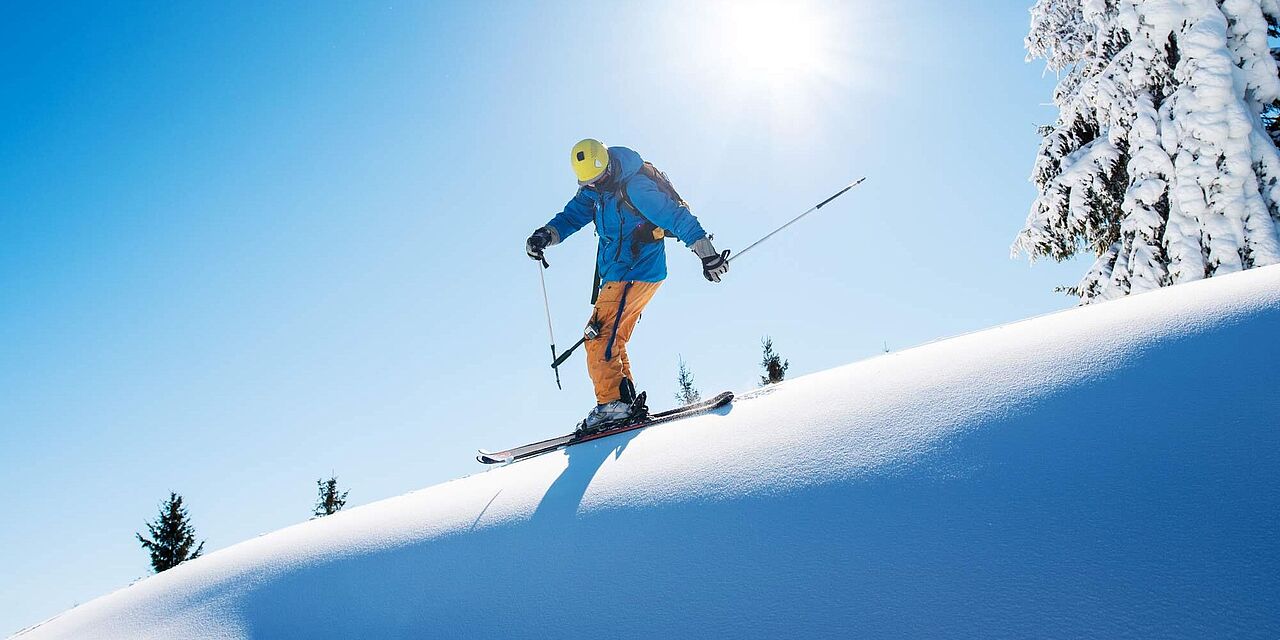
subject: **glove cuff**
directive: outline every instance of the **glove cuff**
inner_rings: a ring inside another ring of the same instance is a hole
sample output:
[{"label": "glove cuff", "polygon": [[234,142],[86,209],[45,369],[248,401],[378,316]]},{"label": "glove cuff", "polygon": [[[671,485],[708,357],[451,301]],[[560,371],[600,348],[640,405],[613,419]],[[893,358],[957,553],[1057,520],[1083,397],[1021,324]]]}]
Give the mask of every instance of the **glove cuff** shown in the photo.
[{"label": "glove cuff", "polygon": [[717,255],[717,252],[712,244],[709,236],[705,236],[692,244],[690,248],[698,257],[703,259]]},{"label": "glove cuff", "polygon": [[550,237],[550,241],[548,242],[547,247],[559,244],[561,240],[559,233],[554,227],[548,225],[541,228],[547,231]]}]

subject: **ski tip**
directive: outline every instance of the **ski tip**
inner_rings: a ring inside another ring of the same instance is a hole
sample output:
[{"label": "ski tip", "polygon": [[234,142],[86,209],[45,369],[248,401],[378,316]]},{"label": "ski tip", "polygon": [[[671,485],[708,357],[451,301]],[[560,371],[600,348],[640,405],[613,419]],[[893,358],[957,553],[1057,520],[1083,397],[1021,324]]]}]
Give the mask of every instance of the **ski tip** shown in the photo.
[{"label": "ski tip", "polygon": [[483,464],[498,464],[512,461],[510,457],[501,457],[482,450],[477,453],[476,460]]}]

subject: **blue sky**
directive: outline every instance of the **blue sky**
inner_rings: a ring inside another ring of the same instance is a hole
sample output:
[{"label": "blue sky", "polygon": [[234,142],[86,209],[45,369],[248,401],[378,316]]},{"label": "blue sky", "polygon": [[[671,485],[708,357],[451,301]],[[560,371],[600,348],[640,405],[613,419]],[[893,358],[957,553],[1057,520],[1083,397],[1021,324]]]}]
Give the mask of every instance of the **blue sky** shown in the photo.
[{"label": "blue sky", "polygon": [[[147,557],[133,538],[171,489],[184,495],[210,551],[308,518],[317,478],[335,471],[357,505],[482,470],[472,459],[474,449],[514,444],[566,431],[594,402],[579,355],[563,368],[564,391],[553,386],[536,267],[523,255],[523,239],[574,194],[566,150],[585,135],[632,147],[664,169],[722,248],[738,249],[862,174],[868,182],[733,265],[723,285],[705,283],[692,253],[669,246],[670,277],[642,320],[630,349],[638,381],[658,407],[669,405],[681,354],[704,392],[753,387],[762,335],[770,335],[797,375],[1072,305],[1051,288],[1078,280],[1086,265],[1028,264],[1007,255],[1034,193],[1027,180],[1054,79],[1022,59],[1028,3],[866,2],[792,4],[809,38],[803,55],[781,67],[765,67],[739,35],[742,6],[675,2],[338,4],[37,4],[11,8],[0,34],[0,416],[0,480],[10,496],[0,533],[0,632],[11,632],[148,574]],[[588,229],[549,252],[548,286],[559,343],[572,343],[586,318],[594,240]]]}]

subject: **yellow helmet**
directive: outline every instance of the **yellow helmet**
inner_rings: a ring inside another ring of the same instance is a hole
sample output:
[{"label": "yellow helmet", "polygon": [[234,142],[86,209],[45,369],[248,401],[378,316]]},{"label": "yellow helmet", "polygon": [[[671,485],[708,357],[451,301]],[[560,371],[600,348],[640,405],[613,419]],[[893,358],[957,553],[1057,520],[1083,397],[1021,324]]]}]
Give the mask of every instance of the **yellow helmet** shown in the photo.
[{"label": "yellow helmet", "polygon": [[607,169],[609,160],[608,149],[603,143],[597,140],[588,138],[582,140],[573,146],[571,153],[571,163],[580,185],[589,185],[602,177]]}]

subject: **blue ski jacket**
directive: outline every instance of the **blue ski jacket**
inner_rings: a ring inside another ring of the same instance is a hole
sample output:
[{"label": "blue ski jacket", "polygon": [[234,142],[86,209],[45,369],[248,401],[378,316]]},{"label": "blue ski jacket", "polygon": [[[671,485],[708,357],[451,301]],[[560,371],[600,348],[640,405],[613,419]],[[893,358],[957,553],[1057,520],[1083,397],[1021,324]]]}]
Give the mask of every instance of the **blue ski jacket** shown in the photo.
[{"label": "blue ski jacket", "polygon": [[[699,222],[686,207],[675,201],[646,175],[639,172],[644,162],[639,155],[628,147],[608,147],[610,175],[600,183],[580,188],[563,210],[548,222],[562,241],[590,222],[594,222],[599,244],[597,264],[602,283],[621,281],[660,282],[667,276],[664,241],[639,241],[636,230],[641,230],[650,222],[675,236],[688,247],[706,235]],[[618,191],[623,188],[635,209],[627,206],[619,197]]]}]

